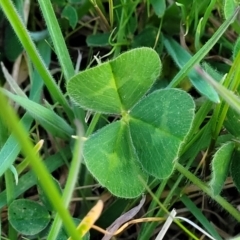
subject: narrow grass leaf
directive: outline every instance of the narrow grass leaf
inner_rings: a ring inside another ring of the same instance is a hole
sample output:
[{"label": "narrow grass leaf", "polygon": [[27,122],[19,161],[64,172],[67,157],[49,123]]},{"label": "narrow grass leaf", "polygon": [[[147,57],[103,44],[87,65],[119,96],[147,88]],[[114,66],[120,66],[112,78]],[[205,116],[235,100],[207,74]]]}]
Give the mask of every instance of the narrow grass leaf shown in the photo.
[{"label": "narrow grass leaf", "polygon": [[[178,219],[182,221],[186,222],[192,226],[196,229],[199,230],[199,231],[210,239],[213,240],[215,240],[215,238],[214,238],[205,231],[195,223],[192,221],[184,217],[177,216],[177,217],[174,218],[177,219]],[[198,239],[197,236],[195,239],[199,240]]]},{"label": "narrow grass leaf", "polygon": [[202,67],[204,70],[205,71],[215,80],[218,82],[221,82],[223,80],[224,76],[221,72],[219,72],[210,65],[208,63],[204,62],[202,63]]},{"label": "narrow grass leaf", "polygon": [[[38,183],[38,180],[36,176],[33,172],[34,171],[30,170],[22,176],[19,179],[18,185],[14,187],[14,198],[16,198]],[[71,151],[69,147],[66,147],[55,154],[47,158],[44,162],[49,172],[51,173],[60,167],[65,163],[63,159],[63,158],[67,158],[71,157]],[[0,193],[0,209],[7,205],[6,190],[5,190]]]},{"label": "narrow grass leaf", "polygon": [[11,168],[9,168],[13,175],[15,180],[15,184],[18,185],[18,173],[16,169],[12,164],[10,167]]},{"label": "narrow grass leaf", "polygon": [[201,209],[199,209],[196,205],[188,196],[184,195],[182,195],[180,199],[186,207],[196,219],[204,228],[206,231],[214,237],[214,239],[218,240],[222,240],[222,239],[216,230],[213,226],[211,222],[205,217]]},{"label": "narrow grass leaf", "polygon": [[74,76],[74,69],[70,55],[66,45],[66,42],[64,38],[59,24],[55,14],[54,12],[53,5],[50,0],[38,0],[38,2],[42,11],[43,16],[45,21],[54,46],[54,49],[59,61],[65,77],[66,82],[67,81],[72,77]]},{"label": "narrow grass leaf", "polygon": [[[83,127],[80,122],[76,121],[77,133],[78,139],[76,140],[73,152],[73,159],[72,157],[71,165],[69,169],[68,176],[62,196],[63,204],[67,207],[70,205],[73,193],[75,189],[75,186],[78,180],[80,169],[81,171],[82,159],[82,147],[83,143],[82,141],[84,133],[83,131]],[[56,238],[57,237],[62,224],[62,220],[58,213],[55,217],[55,218],[51,227],[51,229],[48,235],[47,240],[51,240]]]},{"label": "narrow grass leaf", "polygon": [[[16,168],[17,168],[17,172],[19,176],[29,165],[29,160],[31,160],[27,157],[22,161],[20,161],[22,162],[18,164]],[[43,145],[44,141],[42,140],[41,140],[34,146],[34,150],[37,152],[35,153],[39,152]]]},{"label": "narrow grass leaf", "polygon": [[140,175],[143,180],[147,181],[147,175],[142,170],[137,158],[134,147],[133,147],[129,131],[127,124],[122,121],[119,121],[108,125],[89,137],[84,144],[83,150],[83,154],[87,168],[99,182],[102,186],[107,187],[110,192],[117,196],[127,198],[134,198],[138,196],[143,192],[144,188],[138,177]]},{"label": "narrow grass leaf", "polygon": [[[6,141],[4,145],[0,150],[0,177],[7,169],[7,168],[11,166],[16,159],[17,155],[19,154],[20,150],[19,142],[14,138],[13,134],[11,134]],[[43,82],[40,76],[36,70],[35,70],[32,75],[32,86],[30,90],[30,99],[35,101],[36,102],[40,101],[39,100],[43,85]],[[40,52],[43,59],[47,66],[48,66],[50,62],[50,58],[51,50],[49,46],[45,41],[40,41],[37,46],[39,51]],[[31,116],[28,114],[26,114],[22,117],[21,122],[27,130],[30,129],[33,120]],[[6,131],[4,132],[2,128],[1,131],[1,137],[4,137]],[[0,122],[0,126],[1,128],[2,121],[1,119]]]},{"label": "narrow grass leaf", "polygon": [[26,235],[33,235],[37,234],[41,231],[47,226],[50,221],[50,216],[46,208],[38,203],[31,200],[21,199],[17,199],[19,200],[14,200],[10,205],[8,211],[8,217],[9,221],[14,228],[15,229],[20,233]]},{"label": "narrow grass leaf", "polygon": [[202,24],[203,19],[202,17],[199,21],[199,23],[198,23],[195,35],[194,44],[196,49],[199,50],[201,46],[200,41],[201,34]]},{"label": "narrow grass leaf", "polygon": [[11,99],[27,110],[30,115],[36,120],[48,131],[54,136],[57,137],[64,139],[68,139],[74,132],[70,125],[68,125],[66,121],[55,113],[55,112],[42,106],[39,104],[26,98],[12,94],[11,92],[2,89],[5,95],[6,95]]},{"label": "narrow grass leaf", "polygon": [[[16,158],[19,153],[21,148],[20,147],[19,143],[18,143],[12,133],[9,138],[6,141],[4,145],[0,150],[0,160],[1,158],[0,165],[0,176],[2,176],[7,169],[11,166],[16,159]],[[32,121],[32,117],[28,115],[26,115],[22,118],[21,122],[24,126],[26,130],[27,128],[29,131]]]},{"label": "narrow grass leaf", "polygon": [[17,82],[8,71],[2,62],[1,63],[1,67],[5,78],[8,83],[13,91],[18,95],[23,97],[27,97],[23,90],[21,89],[17,83]]},{"label": "narrow grass leaf", "polygon": [[[0,119],[0,153],[5,144],[7,140],[9,135],[9,131],[5,124],[4,123],[2,119]],[[0,170],[1,168],[1,163],[2,159],[1,158],[0,165]],[[1,175],[1,170],[0,172],[0,177]]]},{"label": "narrow grass leaf", "polygon": [[192,173],[190,172],[180,164],[178,163],[176,163],[176,169],[196,185],[203,191],[218,203],[222,206],[221,207],[231,214],[237,221],[240,221],[240,215],[239,211],[222,197],[218,195],[216,196],[212,195],[211,190],[210,188]]},{"label": "narrow grass leaf", "polygon": [[130,113],[130,117],[129,124],[132,141],[139,160],[144,170],[155,177],[162,179],[166,178],[173,172],[174,164],[178,158],[178,154],[187,134],[188,134],[191,128],[194,116],[195,105],[192,98],[186,92],[176,89],[165,89],[163,90],[156,91],[142,100],[134,107]]},{"label": "narrow grass leaf", "polygon": [[[208,98],[212,101],[217,103],[220,102],[218,95],[214,88],[208,83],[207,83],[201,75],[197,73],[198,72],[194,69],[193,69],[188,72],[188,78],[189,76],[191,82],[196,89],[202,94]],[[173,39],[164,37],[164,44],[168,52],[181,70],[184,66],[185,66],[187,62],[191,60],[192,56],[180,45],[174,40]]]},{"label": "narrow grass leaf", "polygon": [[35,153],[33,146],[29,138],[28,133],[24,127],[20,122],[18,117],[13,108],[7,104],[7,99],[0,90],[0,102],[2,109],[0,113],[1,118],[5,121],[7,125],[11,130],[21,146],[22,152],[25,156],[29,156],[31,160],[30,162],[32,169],[33,167],[34,172],[38,177],[40,183],[49,199],[54,206],[55,210],[60,214],[64,223],[65,228],[69,234],[75,239],[73,240],[78,240],[78,235],[71,217],[69,212],[64,206],[62,202],[61,198],[54,185],[52,181],[51,176],[39,155]]},{"label": "narrow grass leaf", "polygon": [[205,80],[213,86],[218,93],[233,109],[240,114],[240,98],[231,91],[226,88],[213,79],[210,75],[203,71],[200,66],[196,66],[195,69],[203,76]]},{"label": "narrow grass leaf", "polygon": [[67,89],[70,96],[75,103],[86,109],[98,112],[113,114],[119,114],[133,107],[137,102],[150,88],[159,75],[161,70],[161,63],[158,54],[152,49],[144,47],[135,49],[122,54],[115,59],[92,68],[78,74],[68,81]]},{"label": "narrow grass leaf", "polygon": [[[7,17],[20,41],[31,59],[35,67],[45,83],[47,88],[48,88],[49,92],[55,101],[60,103],[63,107],[67,114],[69,118],[72,118],[73,114],[67,101],[63,94],[50,73],[47,68],[39,54],[34,43],[31,38],[24,24],[22,19],[19,15],[14,6],[12,0],[0,0],[0,6],[6,17]],[[49,2],[51,1],[45,0],[43,2]],[[49,7],[52,8],[51,2]],[[56,27],[54,25],[54,30]],[[74,74],[74,69],[72,74]],[[66,55],[61,55],[64,56]]]},{"label": "narrow grass leaf", "polygon": [[206,28],[205,28],[210,16],[211,15],[213,10],[215,7],[216,1],[218,0],[210,0],[210,4],[209,1],[205,1],[206,5],[205,7],[206,11],[204,13],[203,19],[201,23],[201,35],[200,33],[201,37],[205,31]]},{"label": "narrow grass leaf", "polygon": [[200,50],[190,59],[178,73],[171,82],[168,87],[175,87],[187,76],[188,72],[192,69],[194,65],[198,64],[206,55],[213,47],[220,38],[224,33],[228,27],[236,17],[240,9],[240,7],[238,7],[230,18],[227,19],[217,30],[213,35],[206,43],[206,44],[202,46]]}]

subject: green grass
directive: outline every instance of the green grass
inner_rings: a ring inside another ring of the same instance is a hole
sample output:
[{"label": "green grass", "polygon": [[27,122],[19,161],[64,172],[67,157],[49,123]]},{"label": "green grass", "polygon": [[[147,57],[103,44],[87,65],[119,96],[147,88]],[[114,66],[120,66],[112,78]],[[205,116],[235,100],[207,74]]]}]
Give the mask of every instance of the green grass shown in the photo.
[{"label": "green grass", "polygon": [[[240,22],[238,1],[226,0],[176,1],[158,0],[76,1],[54,0],[22,1],[0,0],[1,37],[0,56],[2,64],[0,83],[0,231],[1,239],[101,239],[107,228],[117,219],[114,230],[108,230],[113,234],[124,224],[135,219],[128,228],[122,228],[115,238],[144,239],[155,239],[161,235],[163,239],[186,239],[199,239],[204,235],[210,239],[230,239],[239,234],[240,213],[237,208],[240,188],[239,140],[240,136],[239,64],[240,60],[239,45]],[[178,212],[172,223],[169,216],[174,208]],[[170,221],[166,232],[161,231],[162,226]],[[145,202],[140,204],[142,193],[147,195]],[[100,202],[95,206],[100,198],[105,205],[102,211]]]}]

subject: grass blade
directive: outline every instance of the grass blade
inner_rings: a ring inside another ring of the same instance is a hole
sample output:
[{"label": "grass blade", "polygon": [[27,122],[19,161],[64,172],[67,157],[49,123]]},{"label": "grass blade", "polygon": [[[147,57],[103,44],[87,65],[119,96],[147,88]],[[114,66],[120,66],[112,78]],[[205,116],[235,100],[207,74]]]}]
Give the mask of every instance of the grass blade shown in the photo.
[{"label": "grass blade", "polygon": [[36,47],[31,38],[21,18],[17,12],[13,4],[10,0],[0,0],[0,5],[2,9],[12,26],[15,32],[22,44],[24,48],[27,52],[31,59],[34,64],[35,67],[41,76],[47,87],[53,99],[60,103],[64,108],[68,116],[72,118],[72,112],[69,105],[61,91],[58,86],[55,82],[47,68],[41,58],[36,48]]},{"label": "grass blade", "polygon": [[202,48],[190,59],[187,63],[178,73],[170,83],[168,86],[169,87],[175,87],[186,77],[188,73],[193,67],[195,65],[201,61],[212,48],[220,38],[226,30],[236,17],[240,9],[240,7],[238,7],[232,16],[223,23],[214,34]]},{"label": "grass blade", "polygon": [[55,51],[58,57],[59,62],[63,71],[65,78],[66,81],[71,78],[74,74],[74,70],[71,59],[64,40],[60,27],[53,10],[52,4],[50,0],[38,0],[41,9],[50,35],[54,46]]},{"label": "grass blade", "polygon": [[79,237],[72,219],[68,210],[64,206],[62,202],[61,197],[55,186],[50,174],[38,155],[36,155],[34,148],[28,137],[28,134],[20,122],[17,116],[12,108],[7,104],[7,100],[1,92],[0,94],[0,103],[2,107],[0,114],[1,117],[12,131],[19,142],[21,146],[23,154],[27,157],[28,155],[31,160],[30,164],[39,179],[39,181],[49,200],[53,205],[55,209],[60,215],[64,223],[64,226],[70,236],[72,236],[74,240],[78,240]]}]

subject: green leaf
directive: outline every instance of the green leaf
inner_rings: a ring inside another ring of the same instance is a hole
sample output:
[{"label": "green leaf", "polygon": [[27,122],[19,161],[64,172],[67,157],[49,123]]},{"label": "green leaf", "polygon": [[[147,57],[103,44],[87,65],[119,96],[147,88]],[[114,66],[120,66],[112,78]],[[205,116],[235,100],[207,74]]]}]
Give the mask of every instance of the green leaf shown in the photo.
[{"label": "green leaf", "polygon": [[139,181],[139,176],[146,181],[147,178],[141,167],[148,173],[160,179],[168,177],[172,173],[174,166],[174,161],[176,161],[182,144],[191,127],[194,115],[194,103],[192,98],[186,92],[176,89],[167,89],[154,92],[139,102],[130,112],[125,114],[121,120],[110,124],[91,136],[85,143],[83,149],[83,153],[86,165],[90,171],[99,182],[115,195],[122,197],[131,198],[136,197],[144,191],[141,181]]},{"label": "green leaf", "polygon": [[19,199],[20,200],[15,200],[11,203],[9,207],[8,212],[9,221],[14,228],[20,233],[26,235],[34,235],[38,233],[44,229],[48,224],[50,220],[50,216],[48,212],[44,207],[37,203],[31,200]]},{"label": "green leaf", "polygon": [[[179,85],[191,69],[199,63],[207,54],[213,47],[220,38],[224,33],[229,26],[236,17],[238,15],[240,8],[237,8],[233,15],[222,24],[208,41],[201,48],[191,59],[191,60],[187,62],[184,66],[177,74],[172,80],[169,84],[168,87],[175,87]],[[166,21],[167,11],[166,12],[164,18],[165,22]],[[170,19],[171,21],[171,25],[172,23],[172,19]],[[174,4],[171,6],[175,6]]]},{"label": "green leaf", "polygon": [[[202,209],[198,208],[193,200],[189,197],[184,194],[182,195],[181,195],[180,199],[186,207],[196,219],[204,228],[209,233],[210,233],[213,238],[213,239],[218,240],[222,240],[222,238],[220,237],[218,232],[203,213]],[[198,225],[200,228],[199,224]]]},{"label": "green leaf", "polygon": [[68,0],[69,3],[74,4],[79,4],[79,3],[83,4],[83,2],[79,0]]},{"label": "green leaf", "polygon": [[[51,203],[45,194],[44,191],[40,185],[38,183],[37,188],[39,196],[39,198],[47,210],[52,211],[54,211],[54,209]],[[56,179],[52,177],[53,182],[54,182],[56,187],[59,192],[60,195],[62,195],[62,189],[60,184]]]},{"label": "green leaf", "polygon": [[89,137],[87,141],[84,143],[83,152],[87,168],[99,182],[102,186],[107,187],[110,192],[117,196],[127,198],[133,198],[139,196],[143,192],[144,188],[139,178],[139,175],[143,180],[147,181],[147,175],[142,171],[130,137],[129,129],[127,125],[124,121],[119,121],[108,125]]},{"label": "green leaf", "polygon": [[[4,40],[3,49],[4,47],[4,52],[9,61],[15,61],[19,55],[23,52],[23,47],[9,22],[6,22],[6,26],[4,27],[4,31],[5,31],[3,35]],[[15,5],[17,11],[22,18],[23,19],[24,19],[24,15],[23,11],[24,7],[24,3],[21,1],[14,1],[14,5]]]},{"label": "green leaf", "polygon": [[234,183],[239,192],[240,192],[240,149],[236,149],[238,150],[235,150],[233,155],[231,164],[230,168],[230,172]]},{"label": "green leaf", "polygon": [[[200,93],[204,95],[212,101],[218,103],[220,102],[218,95],[214,88],[208,83],[205,80],[196,70],[193,69],[189,71],[188,76],[189,77],[191,82],[194,86]],[[164,37],[164,44],[168,52],[181,70],[192,57],[186,50],[182,48],[182,46],[177,43],[177,42],[170,38],[169,38]]]},{"label": "green leaf", "polygon": [[214,196],[219,195],[221,191],[228,174],[229,170],[230,162],[233,150],[234,150],[234,146],[235,146],[233,142],[229,142],[221,146],[215,154],[212,161],[212,175],[211,180],[209,184],[212,190],[212,192]]},{"label": "green leaf", "polygon": [[[156,39],[158,36],[158,28],[157,28],[150,26],[145,28],[138,34],[139,35],[134,36],[133,43],[132,41],[132,46],[133,48],[145,46],[146,47],[154,47],[156,40]],[[162,41],[162,39],[160,35],[158,43],[156,45],[155,49],[157,52],[161,52],[163,46]]]},{"label": "green leaf", "polygon": [[52,3],[55,4],[56,4],[60,6],[64,6],[66,3],[66,1],[64,0],[52,0]]},{"label": "green leaf", "polygon": [[18,56],[22,53],[23,49],[23,48],[16,35],[14,31],[10,25],[11,24],[7,24],[8,26],[7,25],[5,29],[4,40],[4,52],[9,61],[15,61]]},{"label": "green leaf", "polygon": [[207,63],[205,62],[203,62],[202,65],[202,67],[204,70],[206,72],[215,80],[218,82],[222,82],[221,81],[224,77],[224,75],[220,72],[219,72]]},{"label": "green leaf", "polygon": [[[0,152],[1,150],[8,138],[9,132],[8,128],[7,128],[5,123],[4,123],[2,119],[0,119],[0,134],[1,132],[0,137]],[[0,175],[1,177],[1,172]],[[0,165],[1,167],[1,163]]]},{"label": "green leaf", "polygon": [[[0,151],[0,176],[11,166],[16,159],[20,151],[20,147],[19,143],[12,134],[11,134],[4,145]],[[35,101],[38,102],[42,91],[43,83],[42,79],[36,70],[34,70],[32,78],[35,80],[32,83],[30,91],[30,99]],[[50,60],[51,50],[49,46],[45,41],[42,41],[38,43],[38,48],[42,58],[47,66],[49,66]],[[26,114],[22,117],[21,121],[21,125],[22,123],[26,129],[30,129],[32,122],[32,117],[27,114]],[[4,133],[1,128],[1,133],[3,138]]]},{"label": "green leaf", "polygon": [[18,174],[16,169],[12,164],[9,168],[13,175],[15,180],[15,184],[18,185],[18,178],[19,180]]},{"label": "green leaf", "polygon": [[164,15],[166,8],[166,1],[164,0],[152,0],[150,1],[153,7],[154,11],[158,16],[158,17],[162,17]]},{"label": "green leaf", "polygon": [[[39,72],[47,87],[51,96],[62,105],[67,114],[69,118],[73,117],[73,114],[67,101],[65,97],[49,71],[44,63],[37,50],[35,45],[32,40],[23,22],[23,20],[18,13],[13,4],[12,1],[5,1],[0,3],[1,8],[5,15],[9,20],[15,32],[32,62],[38,72]],[[55,45],[55,51],[60,49],[63,54],[58,57],[61,64],[63,59],[63,61],[68,59],[68,53],[66,53],[63,42],[61,38],[62,37],[58,37],[58,46]],[[46,3],[46,1],[40,1],[39,4],[48,6],[42,11],[45,21],[49,19],[50,16],[46,16],[44,12],[48,10],[53,12],[50,2]],[[54,30],[59,27],[55,20],[55,19],[52,15],[52,27],[49,27],[49,30]],[[63,66],[62,66],[63,71],[65,74],[66,66],[72,65],[67,63]],[[54,43],[55,38],[51,35],[52,39]],[[74,72],[73,66],[71,71]],[[69,57],[70,64],[71,62]],[[65,78],[68,79],[68,77]]]},{"label": "green leaf", "polygon": [[174,166],[174,162],[177,161],[178,155],[182,144],[192,125],[195,107],[193,100],[186,92],[176,89],[165,89],[163,90],[156,91],[139,102],[130,113],[130,118],[129,125],[132,141],[139,159],[145,171],[154,176],[161,179],[166,178],[172,173]]},{"label": "green leaf", "polygon": [[172,172],[183,142],[191,127],[194,116],[194,112],[195,106],[192,98],[186,92],[175,89],[170,89],[157,91],[142,100],[140,100],[144,94],[148,91],[159,74],[161,69],[161,63],[157,53],[148,48],[137,48],[121,55],[117,58],[81,73],[70,80],[67,87],[70,96],[81,106],[91,110],[102,112],[122,114],[122,120],[110,124],[88,138],[84,144],[83,154],[87,168],[99,182],[102,185],[115,195],[120,197],[131,198],[139,196],[144,190],[142,183],[139,178],[147,180],[146,172],[160,179],[168,177]]},{"label": "green leaf", "polygon": [[29,32],[31,37],[34,42],[36,42],[44,40],[46,41],[47,37],[48,39],[49,33],[47,29],[45,29],[40,31]]},{"label": "green leaf", "polygon": [[68,92],[73,101],[82,107],[93,111],[112,114],[120,114],[132,108],[139,100],[150,88],[160,73],[161,69],[161,62],[157,53],[152,49],[142,47],[144,48],[137,48],[122,54],[115,59],[90,69],[88,69],[78,74],[68,81],[67,88]]},{"label": "green leaf", "polygon": [[224,126],[227,130],[230,133],[234,136],[239,138],[240,136],[240,126],[239,117],[239,113],[237,113],[234,109],[230,108],[229,107],[227,114],[227,115],[224,122]]},{"label": "green leaf", "polygon": [[239,53],[240,49],[240,38],[239,36],[234,45],[233,56],[234,60],[236,58],[238,53]]},{"label": "green leaf", "polygon": [[76,9],[70,5],[66,5],[63,10],[61,16],[67,19],[68,19],[69,23],[73,30],[76,26],[78,21],[78,15]]},{"label": "green leaf", "polygon": [[240,114],[240,100],[238,96],[236,95],[231,91],[223,86],[213,79],[208,75],[206,73],[202,72],[200,68],[198,68],[199,72],[204,76],[206,77],[206,81],[212,85],[223,99],[233,108],[236,112]]},{"label": "green leaf", "polygon": [[236,9],[237,5],[236,1],[234,0],[225,0],[224,3],[224,13],[225,19],[227,19],[231,17]]},{"label": "green leaf", "polygon": [[[70,147],[65,147],[65,148],[61,150],[57,153],[47,158],[46,158],[44,162],[49,172],[50,173],[51,173],[60,167],[65,164],[64,158],[65,159],[69,159],[71,156],[71,152]],[[32,187],[38,182],[36,175],[34,174],[32,170],[31,170],[27,172],[27,173],[20,177],[17,187],[15,184],[14,191],[14,198],[18,197]],[[7,205],[7,201],[6,190],[5,190],[0,193],[0,209]]]},{"label": "green leaf", "polygon": [[26,98],[12,94],[11,92],[2,89],[3,92],[10,98],[16,102],[21,106],[26,109],[31,116],[35,119],[48,131],[54,136],[59,137],[63,139],[68,139],[74,132],[70,125],[62,118],[59,116],[53,111],[44,107],[37,103]]},{"label": "green leaf", "polygon": [[103,33],[99,34],[96,34],[87,36],[86,42],[88,46],[96,47],[96,46],[100,47],[99,46],[103,47],[104,46],[108,46],[110,45],[109,41],[110,35],[110,33]]},{"label": "green leaf", "polygon": [[232,237],[228,240],[240,240],[240,236],[236,236],[234,237],[232,239]]}]

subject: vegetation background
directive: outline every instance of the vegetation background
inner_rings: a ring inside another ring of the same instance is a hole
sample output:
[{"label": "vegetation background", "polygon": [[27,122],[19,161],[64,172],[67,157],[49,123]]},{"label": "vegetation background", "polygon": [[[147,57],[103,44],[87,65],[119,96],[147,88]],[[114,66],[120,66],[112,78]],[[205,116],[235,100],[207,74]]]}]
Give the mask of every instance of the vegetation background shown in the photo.
[{"label": "vegetation background", "polygon": [[[239,1],[235,0],[108,0],[104,1],[96,0],[0,0],[0,58],[1,62],[0,85],[0,233],[2,239],[124,239],[238,239],[240,218],[239,207],[240,174],[239,151],[240,124],[239,120],[240,106],[239,92],[240,64],[240,32]],[[123,102],[117,103],[116,93]],[[140,122],[143,117],[147,124]],[[162,134],[154,134],[160,130]]]}]

